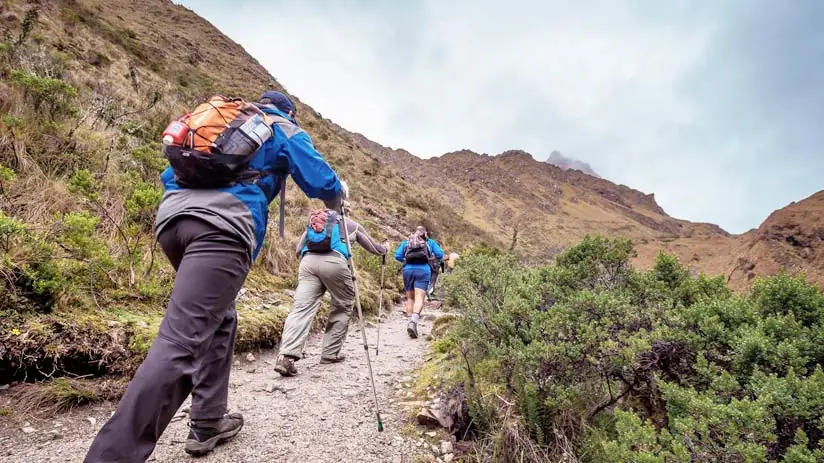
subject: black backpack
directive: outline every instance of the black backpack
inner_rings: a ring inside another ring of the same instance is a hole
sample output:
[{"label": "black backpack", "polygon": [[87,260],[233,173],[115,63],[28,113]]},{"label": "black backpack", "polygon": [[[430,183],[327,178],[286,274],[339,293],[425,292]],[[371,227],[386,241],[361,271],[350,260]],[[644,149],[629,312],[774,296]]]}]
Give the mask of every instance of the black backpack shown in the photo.
[{"label": "black backpack", "polygon": [[408,239],[404,255],[404,262],[408,264],[430,264],[430,252],[427,239],[423,233],[419,232],[413,232]]}]

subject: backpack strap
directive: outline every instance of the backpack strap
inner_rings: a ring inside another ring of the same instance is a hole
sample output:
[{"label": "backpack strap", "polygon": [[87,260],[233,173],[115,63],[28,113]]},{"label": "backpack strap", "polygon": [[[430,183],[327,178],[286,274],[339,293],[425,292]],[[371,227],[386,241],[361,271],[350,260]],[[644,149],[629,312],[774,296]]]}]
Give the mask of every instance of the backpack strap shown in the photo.
[{"label": "backpack strap", "polygon": [[326,231],[327,229],[327,234],[331,239],[333,229],[335,225],[339,223],[339,215],[334,211],[329,211],[327,218]]}]

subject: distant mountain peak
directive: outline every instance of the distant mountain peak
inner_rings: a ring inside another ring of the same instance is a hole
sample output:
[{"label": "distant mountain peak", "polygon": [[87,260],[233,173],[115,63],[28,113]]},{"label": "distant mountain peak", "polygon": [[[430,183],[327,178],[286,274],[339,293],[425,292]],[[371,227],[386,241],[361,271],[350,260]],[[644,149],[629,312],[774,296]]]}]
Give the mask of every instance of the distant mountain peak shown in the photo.
[{"label": "distant mountain peak", "polygon": [[590,165],[584,162],[564,156],[563,154],[556,150],[551,153],[546,162],[566,170],[571,169],[579,170],[588,175],[598,178],[603,178],[593,170]]}]

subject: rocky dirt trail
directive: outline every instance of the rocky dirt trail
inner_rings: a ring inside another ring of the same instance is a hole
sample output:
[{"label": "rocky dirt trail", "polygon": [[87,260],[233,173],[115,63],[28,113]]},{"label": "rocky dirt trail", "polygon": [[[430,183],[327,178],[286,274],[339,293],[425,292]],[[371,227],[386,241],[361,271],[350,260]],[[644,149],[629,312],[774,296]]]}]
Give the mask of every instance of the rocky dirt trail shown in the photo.
[{"label": "rocky dirt trail", "polygon": [[[369,325],[367,333],[385,430],[378,432],[361,336],[356,324],[352,324],[344,350],[348,358],[343,364],[319,365],[320,337],[313,334],[306,346],[307,358],[298,362],[299,374],[292,378],[282,378],[272,369],[276,355],[272,351],[238,356],[232,372],[229,404],[232,411],[244,413],[245,427],[236,438],[217,448],[215,452],[196,462],[397,462],[434,461],[432,447],[415,438],[410,438],[404,429],[412,419],[403,400],[412,400],[404,385],[411,382],[415,369],[422,365],[429,349],[425,336],[431,330],[435,312],[429,311],[419,325],[419,339],[412,339],[407,336],[405,318],[396,307],[381,327],[381,346],[379,356],[375,356],[376,327]],[[0,418],[0,460],[7,462],[81,462],[96,432],[114,410],[114,403],[81,408],[50,419],[16,418]],[[182,449],[187,434],[188,400],[165,432],[149,462],[178,462],[192,459]]]}]

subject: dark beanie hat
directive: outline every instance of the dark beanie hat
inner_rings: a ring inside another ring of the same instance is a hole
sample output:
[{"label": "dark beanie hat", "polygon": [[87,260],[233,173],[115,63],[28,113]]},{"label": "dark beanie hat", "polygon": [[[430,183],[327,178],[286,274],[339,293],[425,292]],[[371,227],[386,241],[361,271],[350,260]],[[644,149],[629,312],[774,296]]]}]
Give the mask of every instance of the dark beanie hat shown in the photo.
[{"label": "dark beanie hat", "polygon": [[283,93],[276,91],[266,91],[260,98],[259,102],[262,104],[271,104],[278,108],[281,111],[287,114],[291,112],[296,113],[295,108],[291,100]]}]

